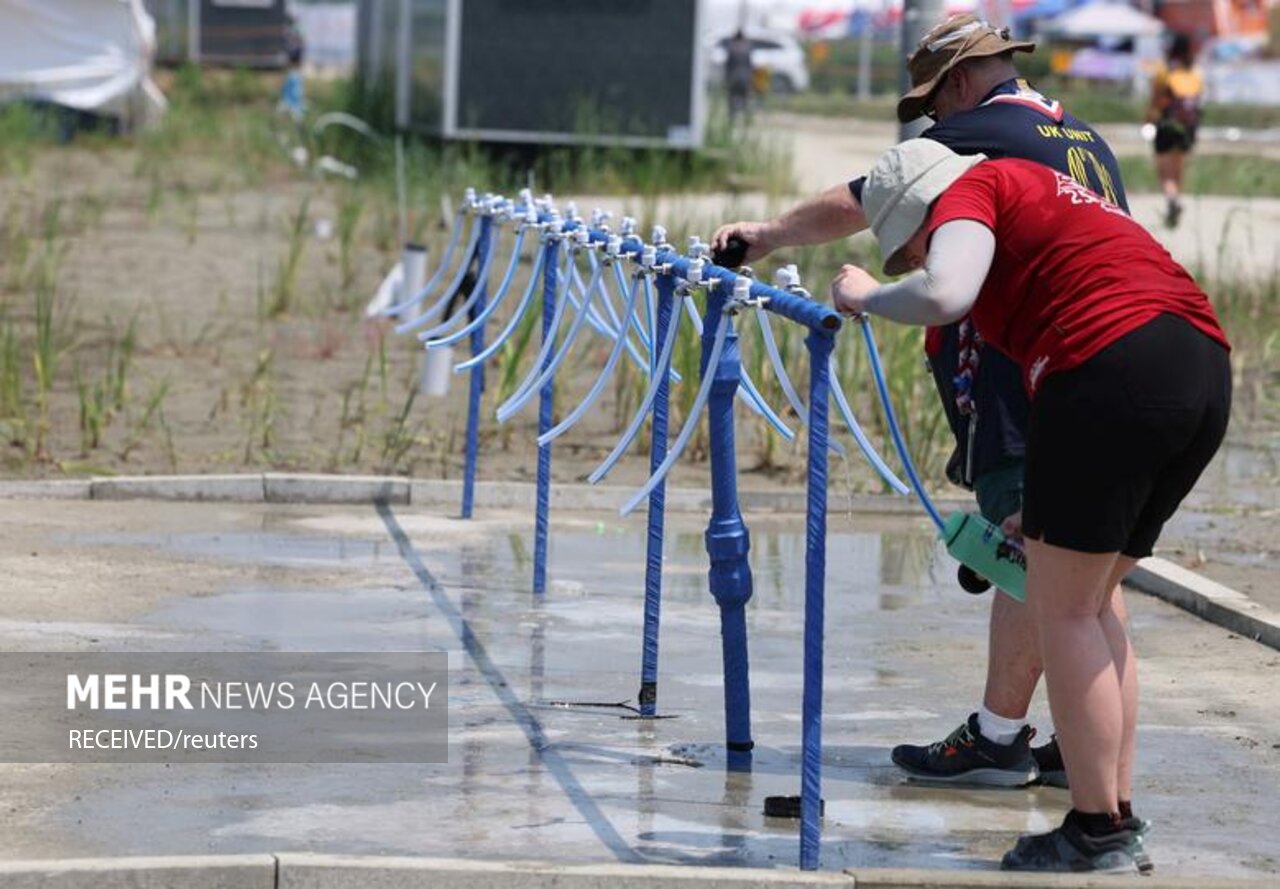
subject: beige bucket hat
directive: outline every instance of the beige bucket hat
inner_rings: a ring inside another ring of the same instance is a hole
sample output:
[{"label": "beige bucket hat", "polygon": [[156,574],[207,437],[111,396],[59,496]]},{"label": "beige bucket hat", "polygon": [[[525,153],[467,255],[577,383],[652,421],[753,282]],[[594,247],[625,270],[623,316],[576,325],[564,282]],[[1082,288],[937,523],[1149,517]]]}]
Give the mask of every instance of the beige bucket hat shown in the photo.
[{"label": "beige bucket hat", "polygon": [[916,50],[908,59],[908,70],[913,88],[899,99],[897,113],[900,121],[906,123],[918,118],[931,108],[933,94],[946,74],[963,60],[991,56],[1013,51],[1032,52],[1036,45],[1032,42],[1012,40],[1008,28],[997,28],[969,12],[952,16],[930,30],[920,42]]},{"label": "beige bucket hat", "polygon": [[981,154],[960,156],[933,139],[918,138],[905,141],[888,150],[879,158],[866,179],[862,193],[862,204],[872,230],[881,246],[885,274],[899,275],[907,271],[905,257],[896,255],[924,222],[932,203],[965,172],[987,158]]}]

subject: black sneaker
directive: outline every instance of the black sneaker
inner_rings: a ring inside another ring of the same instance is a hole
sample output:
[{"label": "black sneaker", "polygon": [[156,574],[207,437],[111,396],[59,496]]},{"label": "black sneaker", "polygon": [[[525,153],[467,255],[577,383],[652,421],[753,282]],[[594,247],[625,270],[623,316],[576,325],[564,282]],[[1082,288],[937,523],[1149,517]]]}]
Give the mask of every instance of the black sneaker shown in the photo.
[{"label": "black sneaker", "polygon": [[899,745],[892,750],[891,760],[916,780],[934,782],[1009,787],[1020,787],[1032,783],[1038,776],[1037,766],[1031,754],[1030,741],[1035,729],[1025,725],[1014,741],[1007,745],[996,744],[982,736],[978,726],[977,713],[972,713],[968,720],[942,741],[927,746]]},{"label": "black sneaker", "polygon": [[1069,813],[1061,826],[1047,833],[1020,837],[1014,848],[1004,855],[1001,864],[1003,870],[1043,872],[1099,872],[1106,873],[1139,872],[1139,865],[1135,853],[1145,857],[1140,835],[1124,826],[1127,822],[1108,834],[1100,836],[1091,836],[1083,832],[1074,822]]},{"label": "black sneaker", "polygon": [[1177,199],[1169,199],[1167,203],[1165,219],[1165,226],[1171,229],[1176,228],[1179,222],[1183,208],[1181,202]]},{"label": "black sneaker", "polygon": [[1048,743],[1037,748],[1032,748],[1031,752],[1037,766],[1039,774],[1039,784],[1061,788],[1069,788],[1065,767],[1055,734],[1051,736]]}]

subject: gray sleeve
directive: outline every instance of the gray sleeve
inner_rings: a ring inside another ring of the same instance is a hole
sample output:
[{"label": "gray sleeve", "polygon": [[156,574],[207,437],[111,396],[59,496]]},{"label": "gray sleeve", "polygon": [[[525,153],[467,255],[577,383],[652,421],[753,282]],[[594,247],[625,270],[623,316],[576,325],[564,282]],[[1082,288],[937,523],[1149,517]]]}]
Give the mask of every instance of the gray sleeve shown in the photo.
[{"label": "gray sleeve", "polygon": [[924,268],[896,282],[882,286],[868,294],[866,311],[900,323],[920,325],[944,325],[960,319],[970,311],[990,270],[995,248],[995,238],[990,229],[975,220],[960,219],[945,223],[932,234]]}]

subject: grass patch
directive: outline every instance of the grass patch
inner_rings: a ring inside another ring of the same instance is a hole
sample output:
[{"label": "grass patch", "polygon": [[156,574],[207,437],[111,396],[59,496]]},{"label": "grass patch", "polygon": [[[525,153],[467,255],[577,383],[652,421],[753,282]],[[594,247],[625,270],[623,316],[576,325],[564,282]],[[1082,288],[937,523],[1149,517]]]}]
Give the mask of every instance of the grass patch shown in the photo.
[{"label": "grass patch", "polygon": [[[1187,159],[1184,177],[1184,192],[1190,194],[1280,198],[1280,159],[1232,154],[1193,154]],[[1118,160],[1126,190],[1131,193],[1160,192],[1160,184],[1156,175],[1153,156],[1120,156]]]}]

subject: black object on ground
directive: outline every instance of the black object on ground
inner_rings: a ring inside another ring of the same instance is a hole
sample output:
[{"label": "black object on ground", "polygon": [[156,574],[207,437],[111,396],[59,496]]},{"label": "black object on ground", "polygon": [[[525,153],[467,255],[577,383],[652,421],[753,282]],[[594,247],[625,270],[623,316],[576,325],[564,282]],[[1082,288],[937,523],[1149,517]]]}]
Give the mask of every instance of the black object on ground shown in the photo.
[{"label": "black object on ground", "polygon": [[[764,815],[767,817],[797,819],[801,818],[801,796],[770,796],[765,798],[764,809]],[[819,817],[825,817],[825,800],[819,800]]]}]

